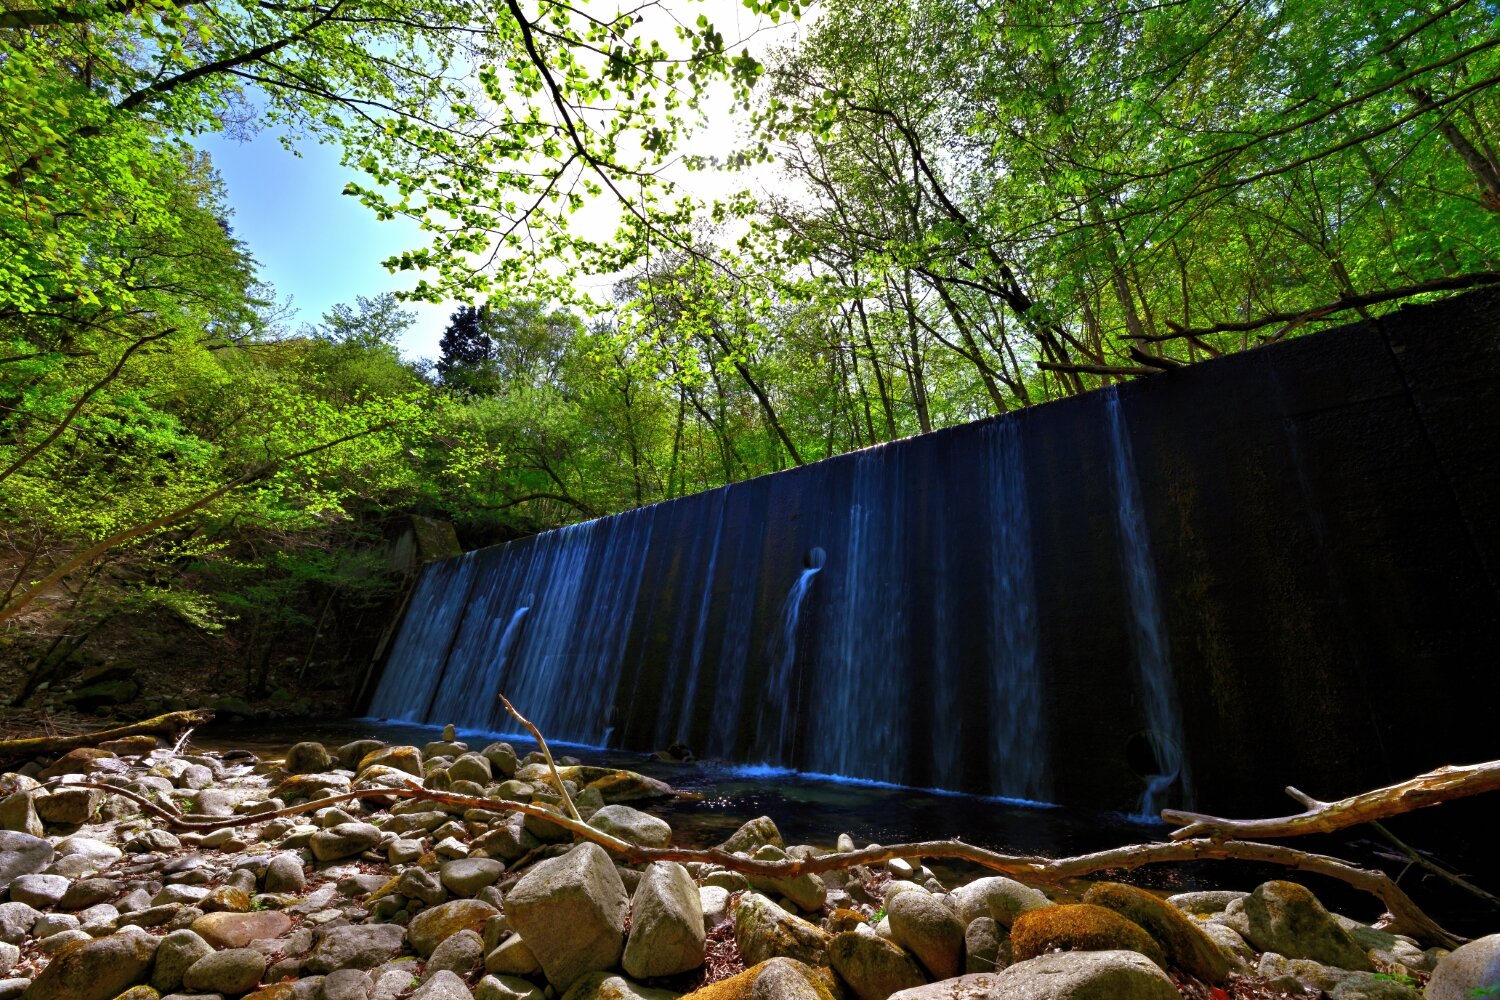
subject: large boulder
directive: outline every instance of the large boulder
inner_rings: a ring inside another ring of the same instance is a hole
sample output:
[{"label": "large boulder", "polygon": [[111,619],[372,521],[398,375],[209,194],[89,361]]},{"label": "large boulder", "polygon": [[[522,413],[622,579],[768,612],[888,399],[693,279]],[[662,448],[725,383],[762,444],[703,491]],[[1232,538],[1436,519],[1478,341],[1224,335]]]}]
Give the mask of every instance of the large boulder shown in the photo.
[{"label": "large boulder", "polygon": [[303,964],[306,971],[312,974],[326,974],[342,968],[372,969],[384,963],[401,950],[407,936],[407,929],[397,924],[362,924],[332,928],[325,932]]},{"label": "large boulder", "polygon": [[642,986],[617,975],[601,972],[593,972],[584,975],[575,982],[563,996],[561,1000],[677,1000],[680,994],[667,990]]},{"label": "large boulder", "polygon": [[0,830],[21,832],[39,838],[46,832],[35,808],[35,801],[39,793],[28,790],[14,793],[0,800]]},{"label": "large boulder", "polygon": [[965,927],[956,914],[934,896],[922,891],[910,891],[897,894],[887,903],[891,934],[895,941],[914,955],[935,980],[957,977],[962,970],[962,957]]},{"label": "large boulder", "polygon": [[1041,891],[1001,875],[980,879],[954,890],[952,896],[956,911],[965,926],[980,917],[988,917],[1007,929],[1021,913],[1054,905]]},{"label": "large boulder", "polygon": [[583,842],[561,856],[538,863],[518,881],[506,898],[507,918],[534,953],[550,983],[561,992],[586,973],[611,969],[620,961],[624,946],[624,926],[629,904],[621,877],[606,852],[596,844]]},{"label": "large boulder", "polygon": [[812,966],[828,966],[827,946],[830,936],[818,927],[791,914],[760,894],[748,892],[742,895],[734,912],[734,933],[737,946],[745,963],[754,965],[780,957],[790,958]]},{"label": "large boulder", "polygon": [[927,981],[917,963],[900,947],[874,934],[847,931],[834,936],[828,948],[832,968],[851,989],[859,1000],[886,1000],[892,993],[922,985]]},{"label": "large boulder", "polygon": [[1242,900],[1247,930],[1245,937],[1258,951],[1275,953],[1291,958],[1311,959],[1322,964],[1357,971],[1369,971],[1373,968],[1365,952],[1310,891],[1300,884],[1274,879],[1260,885]]},{"label": "large boulder", "polygon": [[1439,960],[1426,989],[1427,1000],[1469,1000],[1476,995],[1495,996],[1500,995],[1500,934],[1493,934],[1473,941],[1458,948]]},{"label": "large boulder", "polygon": [[284,767],[289,774],[314,774],[328,771],[334,764],[324,744],[309,741],[296,744],[291,747],[286,756]]},{"label": "large boulder", "polygon": [[664,848],[670,844],[672,833],[670,825],[657,817],[625,805],[617,804],[603,806],[588,820],[588,825],[630,843],[645,847]]},{"label": "large boulder", "polygon": [[[820,910],[826,902],[828,893],[826,884],[818,875],[805,873],[794,877],[781,877],[751,876],[747,879],[752,888],[789,899],[801,910],[811,912]],[[788,860],[788,855],[781,848],[768,844],[755,849],[752,856],[755,860],[776,862]]]},{"label": "large boulder", "polygon": [[704,962],[705,927],[698,889],[685,867],[677,863],[659,862],[649,865],[643,872],[631,901],[631,926],[623,955],[623,969],[637,979],[667,976],[697,968]]},{"label": "large boulder", "polygon": [[45,839],[24,832],[9,830],[0,830],[0,892],[8,890],[12,882],[19,876],[38,873],[52,863],[55,853],[53,845]]},{"label": "large boulder", "polygon": [[834,1000],[839,995],[827,969],[813,967],[789,958],[774,958],[754,966],[739,974],[704,987],[685,996],[681,1000]]},{"label": "large boulder", "polygon": [[476,899],[459,899],[428,908],[417,914],[408,925],[409,940],[414,951],[426,959],[446,939],[464,930],[481,931],[485,923],[500,912],[492,904]]},{"label": "large boulder", "polygon": [[158,942],[143,931],[135,930],[86,941],[78,941],[63,947],[25,992],[25,1000],[110,1000],[147,977]]},{"label": "large boulder", "polygon": [[257,940],[279,938],[292,927],[292,920],[287,914],[277,911],[257,911],[246,913],[221,912],[209,913],[198,917],[191,923],[191,930],[215,947],[228,948],[244,947]]},{"label": "large boulder", "polygon": [[1230,969],[1229,961],[1214,942],[1178,909],[1146,891],[1120,883],[1102,882],[1091,886],[1084,896],[1083,901],[1115,911],[1147,931],[1162,948],[1169,962],[1210,983],[1222,983],[1227,979]]},{"label": "large boulder", "polygon": [[1157,965],[1135,951],[1100,951],[1096,952],[1069,952],[1045,955],[1011,966],[997,975],[995,987],[988,996],[993,1000],[1180,1000],[1180,995],[1172,982]]},{"label": "large boulder", "polygon": [[162,994],[172,993],[182,987],[184,972],[199,960],[214,952],[214,947],[189,928],[170,932],[161,940],[156,953],[150,984]]},{"label": "large boulder", "polygon": [[786,844],[773,820],[767,816],[762,816],[746,822],[719,847],[723,850],[732,853],[737,852],[752,853],[761,846],[769,845],[784,849]]},{"label": "large boulder", "polygon": [[355,856],[378,845],[382,836],[380,829],[371,824],[355,822],[344,822],[313,834],[309,846],[318,861],[331,861]]},{"label": "large boulder", "polygon": [[1017,917],[1010,931],[1014,961],[1021,963],[1054,951],[1105,951],[1128,950],[1140,953],[1159,966],[1165,965],[1165,957],[1160,947],[1144,929],[1114,911],[1090,904],[1071,904],[1029,911]]},{"label": "large boulder", "polygon": [[249,992],[258,984],[266,968],[266,957],[256,949],[240,948],[214,952],[198,960],[183,973],[183,987],[191,991],[228,994],[236,996]]}]

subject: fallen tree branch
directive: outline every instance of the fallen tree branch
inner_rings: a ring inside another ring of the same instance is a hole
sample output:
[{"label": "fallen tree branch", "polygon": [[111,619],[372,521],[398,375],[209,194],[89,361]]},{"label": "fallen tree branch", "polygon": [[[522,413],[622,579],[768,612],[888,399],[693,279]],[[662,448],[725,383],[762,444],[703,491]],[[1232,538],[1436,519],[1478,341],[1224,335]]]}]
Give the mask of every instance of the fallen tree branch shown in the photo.
[{"label": "fallen tree branch", "polygon": [[1205,839],[1132,845],[1081,856],[1053,859],[1041,856],[1004,854],[955,840],[900,844],[784,860],[756,860],[719,849],[655,848],[638,846],[542,805],[429,790],[410,780],[401,788],[368,789],[330,796],[274,811],[203,821],[181,817],[133,792],[110,785],[75,780],[69,787],[93,787],[131,799],[178,831],[203,832],[252,824],[360,799],[413,799],[461,808],[495,812],[516,812],[547,820],[583,840],[593,842],[627,863],[644,864],[660,861],[711,863],[738,873],[765,878],[788,878],[913,857],[966,861],[1024,882],[1052,884],[1112,869],[1131,869],[1150,864],[1191,862],[1206,860],[1237,860],[1267,863],[1331,877],[1377,897],[1392,916],[1387,929],[1446,947],[1455,947],[1465,940],[1437,925],[1386,873],[1361,868],[1338,859],[1278,845]]},{"label": "fallen tree branch", "polygon": [[1161,817],[1168,823],[1183,824],[1169,836],[1176,841],[1196,837],[1247,839],[1270,839],[1332,832],[1469,796],[1500,790],[1500,760],[1470,765],[1442,767],[1397,784],[1364,792],[1333,802],[1321,802],[1292,787],[1286,789],[1287,794],[1308,808],[1298,815],[1266,819],[1236,820],[1177,810],[1163,810]]},{"label": "fallen tree branch", "polygon": [[173,712],[116,728],[71,736],[39,737],[0,741],[0,763],[38,756],[62,754],[74,749],[96,746],[100,743],[136,735],[155,735],[173,737],[179,733],[212,720],[214,716],[208,709]]},{"label": "fallen tree branch", "polygon": [[559,773],[547,742],[537,727],[521,714],[504,695],[500,694],[499,699],[510,714],[533,734],[545,758],[557,788],[566,805],[568,814],[576,821],[581,823],[582,819]]}]

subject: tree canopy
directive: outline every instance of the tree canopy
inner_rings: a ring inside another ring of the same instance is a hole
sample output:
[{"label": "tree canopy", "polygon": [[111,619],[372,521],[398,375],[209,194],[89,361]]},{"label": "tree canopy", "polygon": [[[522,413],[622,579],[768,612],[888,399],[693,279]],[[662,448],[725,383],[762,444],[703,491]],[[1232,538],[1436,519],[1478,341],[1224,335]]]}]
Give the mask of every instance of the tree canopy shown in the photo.
[{"label": "tree canopy", "polygon": [[[296,633],[304,671],[332,606],[384,600],[392,583],[367,565],[391,519],[416,512],[455,521],[469,544],[504,539],[1227,354],[1395,307],[1399,302],[1500,280],[1500,28],[1493,5],[1464,0],[1418,5],[1182,1],[1109,5],[1090,0],[830,0],[807,11],[788,0],[750,0],[755,15],[804,18],[796,41],[754,59],[690,3],[392,0],[5,0],[0,9],[0,587],[0,628],[28,634],[25,696],[67,665],[106,620],[166,614],[206,636],[231,631],[255,685],[271,683],[270,650]],[[228,198],[195,138],[213,130],[287,144],[334,143],[358,178],[346,190],[379,219],[415,218],[427,241],[385,262],[413,278],[401,297],[351,288],[321,320],[293,330],[234,230]],[[414,317],[400,298],[449,302],[455,309],[432,362],[401,356]],[[690,131],[706,110],[737,115],[743,139],[735,149],[702,149]],[[743,178],[739,193],[708,202],[682,184],[683,167]],[[576,217],[593,200],[611,206],[620,226],[610,239]]]}]

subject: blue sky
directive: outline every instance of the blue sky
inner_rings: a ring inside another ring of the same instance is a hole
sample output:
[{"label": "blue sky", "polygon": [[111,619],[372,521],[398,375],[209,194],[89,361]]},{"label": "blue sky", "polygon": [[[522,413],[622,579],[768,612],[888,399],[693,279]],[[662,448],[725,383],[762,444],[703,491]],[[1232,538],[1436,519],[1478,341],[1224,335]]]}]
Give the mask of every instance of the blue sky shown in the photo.
[{"label": "blue sky", "polygon": [[[224,180],[233,214],[231,222],[236,236],[246,244],[259,263],[260,278],[274,285],[279,299],[290,295],[298,314],[293,323],[314,322],[334,304],[410,286],[411,275],[390,274],[380,263],[387,255],[422,245],[422,235],[413,222],[402,219],[381,223],[355,199],[341,195],[347,181],[355,179],[355,172],[340,166],[338,148],[305,144],[299,157],[285,150],[272,132],[262,132],[243,142],[219,134],[201,137],[194,145],[208,152]],[[419,315],[416,325],[401,345],[405,355],[436,357],[438,340],[452,305],[408,305]]]},{"label": "blue sky", "polygon": [[[219,134],[200,136],[194,144],[209,154],[225,182],[234,231],[258,261],[260,278],[274,286],[279,300],[290,296],[297,313],[291,324],[314,323],[335,304],[409,287],[416,280],[411,273],[392,274],[379,264],[385,257],[426,244],[416,224],[404,218],[381,223],[356,200],[341,194],[348,181],[362,178],[355,171],[341,167],[339,147],[301,143],[297,155],[285,150],[274,132],[263,130],[244,142]],[[746,39],[754,54],[763,57],[770,43],[788,40],[797,29],[790,20],[773,29],[762,19],[748,14],[739,0],[705,0],[668,5],[705,11],[729,39]],[[438,340],[455,303],[408,305],[418,320],[399,345],[406,356],[437,358]],[[720,87],[704,97],[708,123],[692,140],[697,151],[730,152],[739,122],[730,115],[726,89]],[[743,180],[710,174],[681,174],[676,179],[701,196],[721,196]],[[600,209],[573,220],[575,228],[600,227],[592,236],[605,239],[613,225],[613,211]],[[605,293],[611,281],[606,275],[591,292]]]}]

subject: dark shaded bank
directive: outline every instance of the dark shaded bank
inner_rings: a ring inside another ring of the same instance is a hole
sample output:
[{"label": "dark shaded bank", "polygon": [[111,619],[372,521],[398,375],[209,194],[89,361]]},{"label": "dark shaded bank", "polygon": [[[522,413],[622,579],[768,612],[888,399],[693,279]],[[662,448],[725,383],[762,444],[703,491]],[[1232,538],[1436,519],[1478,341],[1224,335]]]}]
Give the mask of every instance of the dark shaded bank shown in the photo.
[{"label": "dark shaded bank", "polygon": [[1327,799],[1401,778],[1434,765],[1492,757],[1500,688],[1492,672],[1500,622],[1500,295],[1486,291],[1073,398],[479,551],[429,566],[417,585],[369,710],[374,715],[503,730],[494,696],[504,690],[550,737],[642,751],[679,740],[703,754],[853,776],[1114,809],[1136,808],[1153,775],[1161,789],[1151,806],[1183,801],[1248,815],[1287,811],[1286,783]]}]

